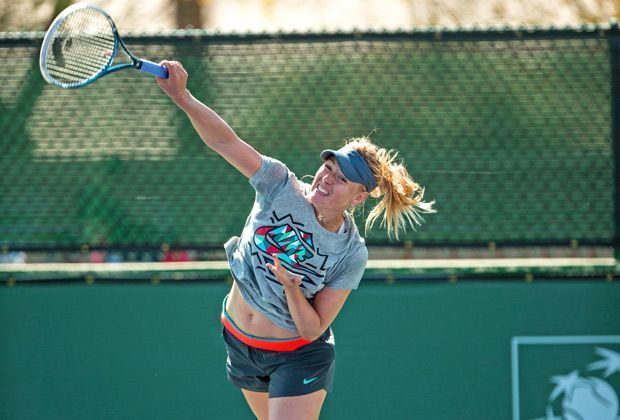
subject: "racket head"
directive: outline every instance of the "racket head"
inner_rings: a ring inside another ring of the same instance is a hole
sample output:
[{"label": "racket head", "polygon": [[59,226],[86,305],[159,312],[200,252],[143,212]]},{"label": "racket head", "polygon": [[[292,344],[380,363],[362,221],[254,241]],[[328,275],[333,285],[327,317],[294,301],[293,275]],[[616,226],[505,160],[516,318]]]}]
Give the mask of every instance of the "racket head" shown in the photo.
[{"label": "racket head", "polygon": [[100,8],[86,3],[78,3],[69,7],[59,14],[50,26],[44,38],[39,58],[40,70],[43,77],[48,83],[63,88],[77,88],[85,86],[93,82],[105,74],[109,68],[118,50],[119,38],[115,25],[110,16]]}]

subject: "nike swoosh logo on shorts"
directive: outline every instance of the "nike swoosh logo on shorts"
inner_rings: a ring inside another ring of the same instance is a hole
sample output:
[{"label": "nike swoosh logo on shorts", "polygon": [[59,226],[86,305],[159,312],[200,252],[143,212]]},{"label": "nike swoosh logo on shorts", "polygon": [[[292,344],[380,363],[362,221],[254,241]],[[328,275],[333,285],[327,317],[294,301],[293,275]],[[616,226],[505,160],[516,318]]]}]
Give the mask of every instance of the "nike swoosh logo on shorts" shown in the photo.
[{"label": "nike swoosh logo on shorts", "polygon": [[305,385],[306,385],[316,380],[317,379],[319,378],[317,377],[313,377],[315,378],[308,379],[304,378],[303,383]]}]

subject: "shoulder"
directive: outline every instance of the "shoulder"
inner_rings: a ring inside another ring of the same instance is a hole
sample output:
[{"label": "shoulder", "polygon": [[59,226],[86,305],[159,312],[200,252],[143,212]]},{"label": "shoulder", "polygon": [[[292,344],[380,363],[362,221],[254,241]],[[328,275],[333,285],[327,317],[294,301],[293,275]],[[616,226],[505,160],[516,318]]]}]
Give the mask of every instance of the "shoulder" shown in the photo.
[{"label": "shoulder", "polygon": [[353,240],[350,251],[349,256],[352,262],[356,262],[361,263],[365,265],[368,259],[368,250],[364,240],[361,236],[357,235],[357,238]]},{"label": "shoulder", "polygon": [[284,190],[287,185],[293,184],[297,184],[297,180],[295,175],[282,161],[268,156],[262,155],[261,158],[261,165],[259,169],[249,180],[250,183],[258,193],[270,195],[277,195]]},{"label": "shoulder", "polygon": [[261,155],[261,161],[260,166],[258,170],[250,179],[250,183],[255,183],[259,182],[265,178],[269,178],[279,174],[285,173],[289,170],[284,163],[277,159],[265,155]]},{"label": "shoulder", "polygon": [[339,257],[340,262],[340,266],[354,267],[365,266],[368,259],[368,250],[364,238],[360,236],[355,223],[351,221],[352,225],[346,227],[351,230],[347,234],[348,236],[346,244],[343,248]]},{"label": "shoulder", "polygon": [[358,234],[355,238],[351,238],[349,244],[344,253],[340,255],[339,260],[334,266],[330,273],[329,278],[326,282],[327,287],[341,289],[357,289],[366,267],[368,259],[368,252],[364,240]]},{"label": "shoulder", "polygon": [[345,217],[345,221],[350,244],[350,251],[358,254],[365,255],[367,258],[368,253],[365,240],[361,235],[356,224],[354,219],[351,215],[347,213]]}]

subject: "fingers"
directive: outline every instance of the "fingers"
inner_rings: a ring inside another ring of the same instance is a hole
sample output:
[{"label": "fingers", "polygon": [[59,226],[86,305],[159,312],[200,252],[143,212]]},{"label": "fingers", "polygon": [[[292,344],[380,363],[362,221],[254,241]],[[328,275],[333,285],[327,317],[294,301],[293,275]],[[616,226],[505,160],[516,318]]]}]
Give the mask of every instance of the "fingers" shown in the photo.
[{"label": "fingers", "polygon": [[276,270],[279,270],[281,266],[280,261],[278,255],[279,254],[272,254],[272,256],[274,260]]},{"label": "fingers", "polygon": [[272,256],[274,260],[274,264],[266,263],[266,267],[273,273],[277,275],[279,273],[281,269],[281,265],[278,257],[277,254],[272,254]]},{"label": "fingers", "polygon": [[169,84],[177,83],[181,80],[186,79],[188,75],[182,64],[180,62],[174,61],[163,60],[159,64],[164,67],[168,70],[169,75],[168,79],[163,79],[157,78],[158,83],[162,81],[167,80]]},{"label": "fingers", "polygon": [[297,287],[301,285],[302,281],[301,277],[292,274],[282,267],[281,263],[279,259],[278,254],[272,254],[274,264],[266,263],[266,267],[273,273],[278,281],[283,285],[285,289]]},{"label": "fingers", "polygon": [[180,62],[176,61],[162,60],[159,64],[168,70],[168,78],[166,79],[156,77],[155,80],[158,85],[178,106],[182,107],[191,96],[188,91],[186,86],[188,78],[188,73]]},{"label": "fingers", "polygon": [[159,63],[159,64],[165,67],[169,70],[176,66],[176,65],[180,65],[182,64],[176,61],[166,60],[164,60]]},{"label": "fingers", "polygon": [[158,63],[168,69],[169,73],[172,72],[178,75],[187,75],[187,72],[181,63],[177,61],[171,61],[165,60]]}]

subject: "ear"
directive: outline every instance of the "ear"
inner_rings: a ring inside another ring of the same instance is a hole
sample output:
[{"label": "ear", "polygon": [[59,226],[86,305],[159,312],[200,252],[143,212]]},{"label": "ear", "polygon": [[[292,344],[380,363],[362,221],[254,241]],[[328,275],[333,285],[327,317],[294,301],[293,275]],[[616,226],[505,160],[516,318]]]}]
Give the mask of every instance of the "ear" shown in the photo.
[{"label": "ear", "polygon": [[365,200],[369,195],[369,193],[365,191],[358,193],[351,201],[351,206],[353,207],[358,205],[364,202]]}]

